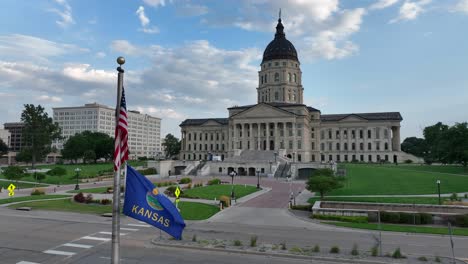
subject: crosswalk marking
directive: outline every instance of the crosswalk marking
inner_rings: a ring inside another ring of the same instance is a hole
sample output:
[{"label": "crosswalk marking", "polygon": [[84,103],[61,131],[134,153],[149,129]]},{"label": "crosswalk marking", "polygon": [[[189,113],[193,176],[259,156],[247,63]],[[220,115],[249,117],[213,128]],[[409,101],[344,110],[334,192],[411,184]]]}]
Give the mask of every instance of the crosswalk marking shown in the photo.
[{"label": "crosswalk marking", "polygon": [[144,224],[128,224],[128,226],[144,227],[150,227],[150,225]]},{"label": "crosswalk marking", "polygon": [[64,251],[52,250],[47,250],[42,253],[51,254],[58,255],[71,256],[77,253]]},{"label": "crosswalk marking", "polygon": [[[112,235],[112,232],[107,232],[103,231],[98,233],[101,233],[99,234]],[[120,233],[121,236],[127,235],[127,233]]]},{"label": "crosswalk marking", "polygon": [[94,247],[91,245],[80,244],[70,243],[66,243],[61,246],[71,247],[82,248],[88,249]]},{"label": "crosswalk marking", "polygon": [[130,231],[137,231],[140,229],[130,228],[120,228],[121,230]]},{"label": "crosswalk marking", "polygon": [[25,261],[21,261],[19,262],[15,263],[17,264],[38,264],[40,263]]},{"label": "crosswalk marking", "polygon": [[83,239],[92,240],[105,241],[109,241],[112,239],[108,238],[95,237],[91,236],[85,236],[80,239]]}]

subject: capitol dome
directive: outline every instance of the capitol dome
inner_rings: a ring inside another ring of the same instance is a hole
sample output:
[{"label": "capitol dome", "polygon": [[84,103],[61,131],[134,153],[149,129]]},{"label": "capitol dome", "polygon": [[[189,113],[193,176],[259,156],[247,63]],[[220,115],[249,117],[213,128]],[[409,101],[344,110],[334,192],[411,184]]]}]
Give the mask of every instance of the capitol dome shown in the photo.
[{"label": "capitol dome", "polygon": [[284,31],[284,27],[282,23],[280,18],[276,27],[276,32],[275,37],[268,45],[265,50],[263,54],[263,58],[262,63],[270,60],[285,59],[299,61],[297,56],[297,52],[294,46],[290,41],[286,39]]}]

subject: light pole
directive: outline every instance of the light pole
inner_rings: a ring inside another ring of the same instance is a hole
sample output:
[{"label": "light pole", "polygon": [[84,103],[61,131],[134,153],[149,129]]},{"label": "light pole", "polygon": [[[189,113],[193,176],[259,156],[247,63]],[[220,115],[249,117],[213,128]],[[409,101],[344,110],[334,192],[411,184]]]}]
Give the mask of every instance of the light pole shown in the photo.
[{"label": "light pole", "polygon": [[260,189],[260,185],[259,176],[260,170],[257,169],[256,173],[257,171],[257,189]]},{"label": "light pole", "polygon": [[79,184],[79,173],[81,170],[80,168],[76,168],[75,170],[76,176],[76,181],[75,190],[79,190],[80,189]]},{"label": "light pole", "polygon": [[277,160],[278,152],[274,152],[275,163],[276,165]]},{"label": "light pole", "polygon": [[440,180],[438,180],[436,181],[438,188],[438,200],[440,206],[441,204],[441,199],[440,186],[440,182],[441,184]]},{"label": "light pole", "polygon": [[230,175],[232,179],[231,186],[232,186],[231,193],[231,198],[234,199],[234,190],[233,183],[234,177],[236,173],[233,171],[230,173]]}]

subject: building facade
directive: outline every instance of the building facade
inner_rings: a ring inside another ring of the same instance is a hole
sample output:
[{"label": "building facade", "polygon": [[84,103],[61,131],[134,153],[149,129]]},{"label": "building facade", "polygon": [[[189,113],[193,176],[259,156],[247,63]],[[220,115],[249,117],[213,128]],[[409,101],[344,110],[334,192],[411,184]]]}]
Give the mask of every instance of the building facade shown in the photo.
[{"label": "building facade", "polygon": [[[81,132],[86,131],[101,132],[113,137],[115,132],[115,109],[95,103],[77,107],[65,107],[53,108],[53,121],[58,123],[62,130],[62,135],[64,140],[54,142],[53,146],[60,150],[63,149],[63,145],[69,137]],[[151,158],[161,155],[161,142],[160,138],[161,120],[160,118],[141,113],[137,111],[128,111],[129,135],[128,142],[130,154],[130,158],[145,157]]]},{"label": "building facade", "polygon": [[14,152],[18,152],[26,145],[22,137],[24,125],[24,123],[20,122],[11,122],[9,123],[5,123],[4,125],[4,129],[7,130],[10,134],[10,141],[9,148],[10,146],[10,151]]},{"label": "building facade", "polygon": [[180,160],[206,160],[212,155],[221,155],[223,160],[243,155],[247,151],[273,152],[287,162],[298,163],[313,162],[313,163],[357,161],[370,162],[386,161],[393,162],[401,161],[404,154],[400,149],[400,124],[403,118],[399,112],[332,114],[322,114],[320,110],[303,103],[302,73],[296,49],[292,43],[286,39],[281,19],[279,18],[274,39],[266,46],[258,75],[257,104],[232,107],[228,108],[229,118],[187,119],[180,124],[182,137]]},{"label": "building facade", "polygon": [[11,142],[11,134],[8,130],[4,129],[0,129],[0,138],[8,147],[9,148],[10,148]]}]

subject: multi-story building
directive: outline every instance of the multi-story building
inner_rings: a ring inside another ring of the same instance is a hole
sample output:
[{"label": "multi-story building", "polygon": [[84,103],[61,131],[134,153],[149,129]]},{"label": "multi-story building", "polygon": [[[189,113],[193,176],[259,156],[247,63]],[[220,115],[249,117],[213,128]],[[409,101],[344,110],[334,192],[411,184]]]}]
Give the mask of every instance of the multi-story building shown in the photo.
[{"label": "multi-story building", "polygon": [[8,123],[4,123],[4,129],[7,130],[10,134],[10,143],[9,145],[10,151],[14,152],[18,152],[25,146],[25,142],[22,139],[23,130],[24,126],[24,123],[20,122],[12,122]]},{"label": "multi-story building", "polygon": [[[63,140],[58,141],[53,144],[58,150],[62,149],[65,142],[69,137],[81,132],[86,131],[102,132],[114,138],[115,124],[115,109],[95,103],[77,107],[63,107],[53,108],[53,120],[58,123],[62,130]],[[128,111],[129,135],[128,143],[131,158],[142,157],[156,157],[161,151],[160,131],[161,127],[161,118],[155,117],[135,111]]]},{"label": "multi-story building", "polygon": [[[410,157],[400,149],[400,124],[403,117],[397,112],[330,114],[322,114],[320,110],[303,103],[302,73],[296,49],[292,43],[286,39],[281,19],[278,19],[275,37],[265,49],[258,74],[257,104],[229,107],[229,118],[187,119],[180,124],[182,136],[180,159],[194,161],[207,159],[211,154],[220,156],[228,162],[238,162],[238,164],[231,163],[228,170],[220,165],[219,172],[228,173],[234,169],[247,173],[247,168],[243,164],[256,158],[289,164],[296,163],[295,168],[304,167],[304,163],[344,162],[353,161],[376,162],[380,161],[397,162]],[[253,165],[248,170],[249,175],[254,174],[256,169]]]},{"label": "multi-story building", "polygon": [[0,138],[8,147],[9,148],[10,148],[11,142],[11,134],[8,130],[4,129],[0,129]]}]

